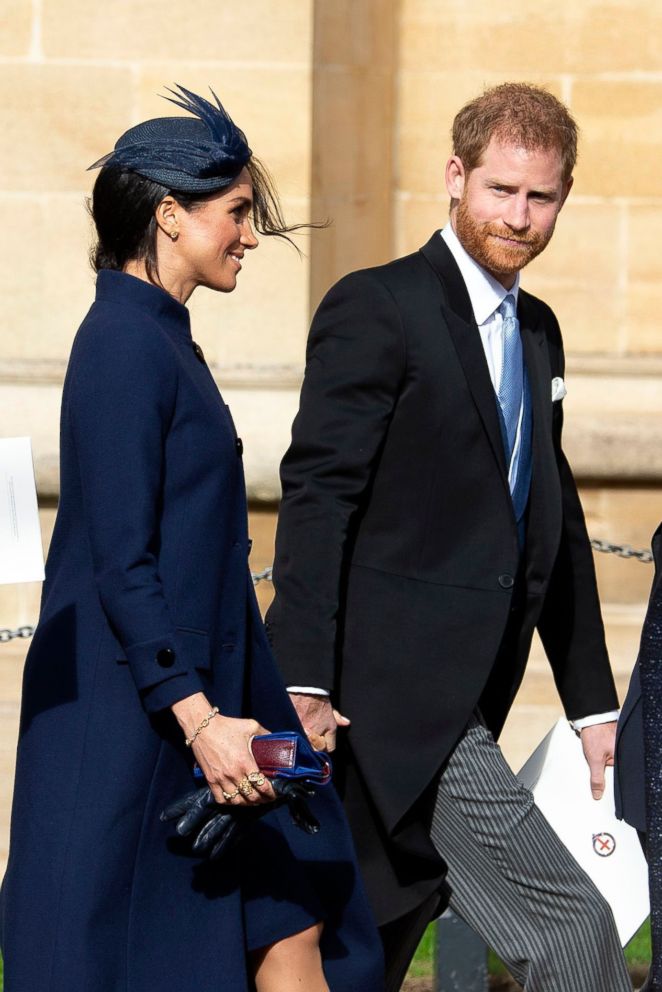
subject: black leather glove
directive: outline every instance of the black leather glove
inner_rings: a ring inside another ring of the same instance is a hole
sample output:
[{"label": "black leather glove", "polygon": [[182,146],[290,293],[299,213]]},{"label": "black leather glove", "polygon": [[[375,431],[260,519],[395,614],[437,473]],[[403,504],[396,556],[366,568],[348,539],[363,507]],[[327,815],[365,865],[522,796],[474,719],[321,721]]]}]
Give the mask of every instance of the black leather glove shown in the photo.
[{"label": "black leather glove", "polygon": [[315,794],[314,786],[302,779],[287,779],[275,777],[271,782],[274,791],[279,798],[287,803],[291,818],[294,824],[305,832],[311,834],[317,833],[320,829],[320,823],[312,813],[306,801],[307,798],[312,798]]},{"label": "black leather glove", "polygon": [[[192,849],[195,854],[212,859],[218,858],[239,840],[247,825],[265,814],[274,804],[236,807],[217,804],[208,785],[184,796],[167,807],[161,814],[161,820],[165,822],[176,820],[176,833],[182,837],[194,836]],[[305,801],[316,793],[312,785],[301,780],[276,779],[271,782],[277,797],[276,804],[286,803],[294,824],[309,834],[317,833],[321,827]]]},{"label": "black leather glove", "polygon": [[250,810],[240,810],[222,806],[216,803],[208,785],[187,795],[168,806],[161,814],[160,819],[165,822],[176,820],[176,833],[182,837],[194,837],[192,849],[195,854],[215,858],[219,856],[239,839],[242,820],[234,814],[242,812],[254,812]]}]

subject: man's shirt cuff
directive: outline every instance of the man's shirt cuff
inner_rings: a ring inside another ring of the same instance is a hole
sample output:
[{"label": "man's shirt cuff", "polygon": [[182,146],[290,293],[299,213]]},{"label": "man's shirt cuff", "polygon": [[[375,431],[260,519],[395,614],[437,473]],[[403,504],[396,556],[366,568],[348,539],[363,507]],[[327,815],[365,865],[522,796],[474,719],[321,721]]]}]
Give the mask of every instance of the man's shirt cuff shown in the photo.
[{"label": "man's shirt cuff", "polygon": [[328,691],[319,687],[301,686],[296,685],[294,686],[287,686],[287,692],[292,693],[314,695],[328,697],[330,695]]},{"label": "man's shirt cuff", "polygon": [[619,710],[615,710],[604,713],[597,714],[574,720],[569,721],[572,729],[578,732],[588,727],[618,720],[620,712]]}]

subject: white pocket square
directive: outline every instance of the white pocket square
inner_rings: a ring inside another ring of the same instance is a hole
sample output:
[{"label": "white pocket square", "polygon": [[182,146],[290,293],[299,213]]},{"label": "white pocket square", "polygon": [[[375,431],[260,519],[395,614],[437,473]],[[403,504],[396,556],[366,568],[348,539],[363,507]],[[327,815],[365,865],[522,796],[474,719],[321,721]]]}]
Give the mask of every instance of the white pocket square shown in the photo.
[{"label": "white pocket square", "polygon": [[563,378],[560,377],[556,377],[552,379],[551,387],[552,385],[552,402],[560,401],[566,396],[567,390]]}]

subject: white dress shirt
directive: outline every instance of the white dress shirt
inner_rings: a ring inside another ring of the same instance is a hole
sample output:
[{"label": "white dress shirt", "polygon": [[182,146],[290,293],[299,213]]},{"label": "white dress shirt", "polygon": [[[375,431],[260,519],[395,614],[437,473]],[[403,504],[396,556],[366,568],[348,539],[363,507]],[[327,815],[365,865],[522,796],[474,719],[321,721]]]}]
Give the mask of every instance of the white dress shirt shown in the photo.
[{"label": "white dress shirt", "polygon": [[[503,321],[498,309],[507,295],[513,295],[517,304],[519,288],[519,273],[517,273],[512,289],[507,290],[469,255],[461,244],[449,221],[440,233],[459,268],[467,290],[485,354],[493,389],[498,393],[502,370],[504,345],[503,330]],[[618,711],[584,717],[570,723],[577,732],[585,727],[618,719]],[[520,455],[523,406],[522,402],[517,432],[509,469],[509,482],[516,472]],[[329,696],[326,690],[308,686],[288,686],[288,692]]]}]

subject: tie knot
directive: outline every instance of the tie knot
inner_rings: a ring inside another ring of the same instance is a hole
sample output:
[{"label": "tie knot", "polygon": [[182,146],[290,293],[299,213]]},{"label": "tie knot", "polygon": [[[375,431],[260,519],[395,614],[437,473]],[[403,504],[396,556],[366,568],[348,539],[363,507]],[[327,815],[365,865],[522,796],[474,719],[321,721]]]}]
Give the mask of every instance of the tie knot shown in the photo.
[{"label": "tie knot", "polygon": [[509,319],[517,319],[516,302],[513,294],[508,294],[503,300],[498,308],[498,311],[504,320]]}]

